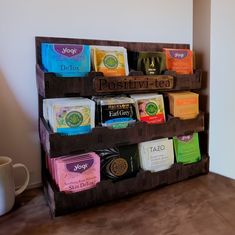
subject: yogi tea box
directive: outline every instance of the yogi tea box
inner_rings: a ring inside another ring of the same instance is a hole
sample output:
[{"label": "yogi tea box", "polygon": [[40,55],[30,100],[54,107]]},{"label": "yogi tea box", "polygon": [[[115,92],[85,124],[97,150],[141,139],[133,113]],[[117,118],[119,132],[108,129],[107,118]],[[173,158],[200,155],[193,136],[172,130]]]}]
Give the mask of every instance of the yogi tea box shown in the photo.
[{"label": "yogi tea box", "polygon": [[138,146],[139,150],[140,161],[140,165],[143,170],[147,170],[152,172],[156,172],[168,169],[174,164],[174,157],[173,144],[172,140],[165,138],[161,139],[140,143]]},{"label": "yogi tea box", "polygon": [[64,156],[62,157],[49,159],[50,165],[49,169],[54,180],[59,188],[60,191],[67,192],[78,192],[86,190],[95,187],[98,182],[100,182],[100,157],[94,152],[84,154],[71,156]]},{"label": "yogi tea box", "polygon": [[55,73],[59,76],[66,77],[81,77],[85,76],[89,73],[91,69],[90,54],[90,48],[88,45],[68,44],[60,44],[42,43],[41,46],[42,65],[46,71]]},{"label": "yogi tea box", "polygon": [[174,71],[179,74],[193,74],[193,53],[191,50],[187,49],[169,49],[165,48],[164,50],[166,55],[166,69],[169,70]]},{"label": "yogi tea box", "polygon": [[110,179],[113,181],[118,181],[127,178],[134,177],[137,173],[139,171],[139,167],[138,146],[136,145],[130,145],[126,146],[121,146],[114,148],[105,149],[97,151],[95,152],[100,156],[101,160],[101,175],[102,179]]},{"label": "yogi tea box", "polygon": [[170,111],[171,115],[175,116],[173,117],[178,117],[182,119],[191,119],[196,117],[199,113],[199,96],[197,93],[189,92],[169,92],[168,94]]},{"label": "yogi tea box", "polygon": [[165,121],[165,112],[164,105],[163,96],[159,94],[138,94],[130,96],[135,100],[135,104],[137,113],[138,120],[149,123],[153,124],[157,124],[164,123]]},{"label": "yogi tea box", "polygon": [[181,136],[173,137],[174,149],[177,163],[181,163],[186,164],[197,162],[201,160],[201,157],[199,143],[198,133],[193,133],[195,134]]}]

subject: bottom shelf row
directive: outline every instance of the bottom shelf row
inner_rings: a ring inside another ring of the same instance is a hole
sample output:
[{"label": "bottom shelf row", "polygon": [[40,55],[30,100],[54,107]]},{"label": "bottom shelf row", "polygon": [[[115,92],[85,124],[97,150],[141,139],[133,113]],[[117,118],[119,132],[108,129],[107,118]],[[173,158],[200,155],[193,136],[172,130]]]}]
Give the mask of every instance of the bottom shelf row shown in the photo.
[{"label": "bottom shelf row", "polygon": [[44,180],[44,189],[48,202],[51,211],[54,216],[58,216],[66,214],[85,208],[101,204],[105,202],[121,198],[139,193],[153,189],[157,187],[167,185],[200,175],[209,173],[209,155],[202,155],[201,160],[195,163],[185,165],[176,163],[172,165],[169,169],[157,172],[152,172],[148,171],[140,170],[135,177],[130,178],[115,182],[111,180],[103,180],[97,183],[96,187],[83,191],[74,193],[70,193],[60,192],[57,186],[52,179],[49,173],[43,174]]}]

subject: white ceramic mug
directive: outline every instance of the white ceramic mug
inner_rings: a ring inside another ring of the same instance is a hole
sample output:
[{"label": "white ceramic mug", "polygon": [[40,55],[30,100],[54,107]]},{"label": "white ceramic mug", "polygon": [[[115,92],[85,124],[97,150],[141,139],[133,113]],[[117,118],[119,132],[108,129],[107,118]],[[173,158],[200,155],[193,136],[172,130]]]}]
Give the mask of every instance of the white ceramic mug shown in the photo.
[{"label": "white ceramic mug", "polygon": [[[0,156],[0,216],[6,213],[11,210],[14,205],[15,200],[15,196],[19,195],[20,194],[25,190],[28,185],[29,181],[29,172],[26,166],[24,165],[19,163],[12,165],[12,159],[8,157],[4,156]],[[24,184],[17,190],[15,190],[15,185],[14,180],[13,169],[16,168],[23,168],[25,171],[26,175],[26,179]]]}]

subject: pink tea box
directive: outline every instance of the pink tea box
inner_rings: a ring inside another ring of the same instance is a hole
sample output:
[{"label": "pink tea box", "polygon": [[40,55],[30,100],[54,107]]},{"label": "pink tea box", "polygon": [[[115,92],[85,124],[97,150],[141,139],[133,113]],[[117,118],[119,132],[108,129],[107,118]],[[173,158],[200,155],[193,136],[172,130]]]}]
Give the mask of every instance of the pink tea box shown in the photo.
[{"label": "pink tea box", "polygon": [[59,158],[55,158],[53,161],[54,169],[52,170],[52,174],[60,190],[66,192],[77,192],[86,190],[95,187],[98,182],[100,182],[100,159],[98,155],[94,152],[90,152],[85,154],[73,156],[69,156]]}]

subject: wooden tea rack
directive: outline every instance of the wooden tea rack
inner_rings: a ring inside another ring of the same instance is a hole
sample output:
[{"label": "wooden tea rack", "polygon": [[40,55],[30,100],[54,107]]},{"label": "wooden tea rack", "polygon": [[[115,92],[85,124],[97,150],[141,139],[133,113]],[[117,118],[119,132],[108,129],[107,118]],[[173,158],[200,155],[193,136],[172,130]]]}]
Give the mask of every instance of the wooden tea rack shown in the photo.
[{"label": "wooden tea rack", "polygon": [[[90,72],[87,77],[79,78],[61,78],[52,73],[45,72],[41,63],[41,43],[61,43],[93,45],[122,46],[131,51],[158,51],[164,48],[189,48],[189,44],[173,44],[138,42],[127,42],[100,40],[77,39],[42,37],[36,37],[35,41],[36,45],[36,73],[39,102],[39,131],[41,144],[42,172],[45,195],[52,213],[55,216],[63,215],[74,211],[103,203],[109,201],[143,192],[160,186],[167,185],[191,178],[203,174],[207,174],[209,170],[208,141],[207,131],[204,126],[208,127],[208,120],[204,118],[206,110],[200,110],[202,111],[195,119],[183,120],[168,116],[166,123],[158,125],[138,122],[124,129],[111,129],[104,127],[95,127],[92,132],[84,135],[69,136],[53,133],[43,117],[42,104],[44,98],[57,98],[77,96],[90,97],[95,95],[116,94],[127,94],[153,92],[180,91],[181,90],[195,90],[200,91],[202,82],[203,71],[196,69],[193,75],[180,75],[170,72],[157,76],[145,76],[139,71],[131,71],[130,76],[122,77],[105,78],[102,73]],[[170,169],[156,173],[140,170],[136,177],[123,180],[115,183],[110,180],[101,181],[95,188],[81,192],[68,194],[59,191],[46,169],[45,164],[45,156],[56,157],[63,155],[87,152],[116,146],[134,144],[155,139],[188,134],[194,132],[200,132],[200,142],[202,157],[202,161],[192,164],[186,165],[178,164],[174,164]]]}]

